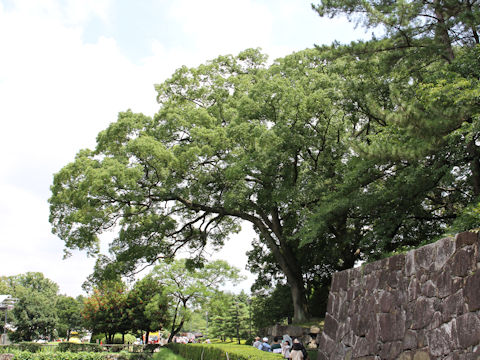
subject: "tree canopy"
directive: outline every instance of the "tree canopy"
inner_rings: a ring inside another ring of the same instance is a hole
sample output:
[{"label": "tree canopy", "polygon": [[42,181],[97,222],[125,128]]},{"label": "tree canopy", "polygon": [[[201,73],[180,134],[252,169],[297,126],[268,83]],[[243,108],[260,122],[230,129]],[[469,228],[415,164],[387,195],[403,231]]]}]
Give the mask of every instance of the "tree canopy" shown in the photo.
[{"label": "tree canopy", "polygon": [[357,259],[375,259],[393,251],[432,240],[451,229],[478,227],[480,184],[479,117],[479,84],[480,52],[478,35],[480,14],[477,1],[413,1],[325,0],[312,7],[322,16],[345,14],[368,26],[383,26],[386,31],[379,39],[347,45],[336,44],[301,51],[267,64],[265,54],[250,48],[235,56],[221,56],[195,68],[182,67],[156,89],[160,108],[153,118],[127,111],[98,136],[95,150],[83,150],[53,178],[50,219],[55,233],[65,241],[67,249],[84,249],[96,253],[99,233],[112,228],[120,230],[110,249],[116,273],[126,273],[142,265],[172,257],[182,249],[190,251],[189,267],[202,266],[207,245],[217,248],[246,221],[251,223],[258,235],[249,259],[249,268],[261,274],[259,288],[271,282],[289,285],[296,322],[307,319],[316,300],[324,301],[318,290],[327,285],[331,272],[353,266]]}]

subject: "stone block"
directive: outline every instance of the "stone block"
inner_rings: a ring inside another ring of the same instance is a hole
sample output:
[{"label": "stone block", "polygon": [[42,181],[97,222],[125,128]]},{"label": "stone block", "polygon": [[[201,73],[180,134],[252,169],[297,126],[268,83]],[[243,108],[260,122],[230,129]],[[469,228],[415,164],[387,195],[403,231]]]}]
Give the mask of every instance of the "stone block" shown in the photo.
[{"label": "stone block", "polygon": [[478,314],[469,312],[456,318],[455,325],[456,333],[458,337],[458,343],[461,348],[465,349],[471,346],[480,345],[480,319]]},{"label": "stone block", "polygon": [[436,246],[434,242],[433,244],[429,244],[419,248],[415,250],[414,254],[415,258],[415,269],[417,273],[419,269],[429,270],[434,268],[433,267],[436,255]]},{"label": "stone block", "polygon": [[327,354],[327,356],[332,353],[335,347],[335,341],[328,336],[324,333],[323,332],[322,337],[319,345],[319,349]]},{"label": "stone block", "polygon": [[369,343],[369,342],[366,338],[362,337],[360,337],[356,342],[355,346],[353,349],[353,358],[357,358],[361,357],[370,356],[374,353],[374,344]]},{"label": "stone block", "polygon": [[403,340],[403,349],[406,350],[415,350],[417,347],[417,332],[413,330],[407,330],[405,333]]},{"label": "stone block", "polygon": [[421,297],[416,300],[413,310],[413,314],[412,329],[421,329],[428,325],[432,319],[433,315],[435,311],[433,307],[434,303],[433,299]]},{"label": "stone block", "polygon": [[324,328],[324,333],[333,339],[335,339],[337,333],[338,327],[338,323],[335,318],[328,314],[327,313],[325,317]]},{"label": "stone block", "polygon": [[402,343],[401,341],[398,341],[394,342],[384,343],[381,349],[378,353],[381,359],[397,359],[400,354],[401,354],[402,350]]},{"label": "stone block", "polygon": [[346,270],[335,273],[332,278],[331,291],[335,293],[340,291],[340,289],[346,290],[348,285],[348,271],[347,272]]},{"label": "stone block", "polygon": [[397,305],[396,298],[393,294],[392,292],[381,290],[377,296],[377,300],[378,308],[377,312],[387,313],[394,309]]},{"label": "stone block", "polygon": [[456,235],[455,240],[457,249],[461,248],[465,246],[472,245],[476,244],[478,240],[478,234],[473,232],[464,232]]},{"label": "stone block", "polygon": [[395,314],[387,313],[377,314],[377,319],[379,326],[379,337],[382,342],[388,342],[392,341],[397,340],[398,334],[396,327]]},{"label": "stone block", "polygon": [[0,354],[0,360],[12,360],[14,358],[14,354],[10,354],[6,353],[4,354]]},{"label": "stone block", "polygon": [[448,323],[436,328],[431,330],[426,333],[430,354],[436,357],[449,354],[452,349],[456,348],[456,342],[452,335],[453,333],[453,327],[452,323]]},{"label": "stone block", "polygon": [[462,249],[458,250],[452,259],[452,273],[454,276],[463,277],[467,276],[471,270],[475,268],[474,263],[475,265],[475,255],[473,247],[467,247]]},{"label": "stone block", "polygon": [[410,301],[410,302],[415,300],[419,297],[421,293],[421,289],[420,285],[418,281],[415,277],[412,277],[409,283],[407,292],[408,294],[408,301]]},{"label": "stone block", "polygon": [[409,351],[404,351],[398,356],[396,360],[412,360],[413,354],[413,352]]},{"label": "stone block", "polygon": [[430,360],[431,358],[429,354],[428,350],[418,350],[414,353],[413,358],[413,360]]},{"label": "stone block", "polygon": [[408,251],[405,255],[405,276],[409,277],[415,274],[416,269],[415,258],[415,250],[410,250],[412,251]]},{"label": "stone block", "polygon": [[469,276],[466,280],[464,289],[465,301],[467,305],[470,312],[480,310],[480,270],[477,270],[473,275]]},{"label": "stone block", "polygon": [[436,243],[437,247],[437,252],[435,260],[435,270],[438,271],[442,269],[453,254],[455,253],[456,247],[454,239],[450,238],[445,238],[440,240]]},{"label": "stone block", "polygon": [[329,356],[324,352],[322,351],[318,351],[316,360],[329,360]]},{"label": "stone block", "polygon": [[426,282],[421,285],[421,294],[426,297],[432,297],[437,296],[437,291],[438,291],[436,286],[433,282],[432,280],[427,280]]},{"label": "stone block", "polygon": [[438,293],[438,297],[443,298],[450,295],[455,292],[451,289],[453,289],[453,283],[451,266],[449,262],[444,266],[442,270],[432,275],[432,281],[435,285],[437,289]]},{"label": "stone block", "polygon": [[442,314],[442,322],[448,322],[453,318],[464,313],[465,309],[465,302],[463,294],[463,290],[461,289],[454,294],[450,295],[443,300],[441,312]]},{"label": "stone block", "polygon": [[334,313],[334,306],[336,303],[335,299],[336,300],[335,296],[331,291],[329,294],[327,305],[327,310],[326,308],[327,313],[332,314]]}]

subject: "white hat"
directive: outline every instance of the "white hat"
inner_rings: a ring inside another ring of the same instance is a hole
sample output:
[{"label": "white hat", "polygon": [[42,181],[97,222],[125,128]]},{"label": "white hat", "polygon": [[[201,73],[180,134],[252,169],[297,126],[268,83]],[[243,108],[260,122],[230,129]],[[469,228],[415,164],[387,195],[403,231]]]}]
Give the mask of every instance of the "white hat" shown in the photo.
[{"label": "white hat", "polygon": [[265,342],[269,341],[268,340],[267,336],[266,338],[265,336],[262,340]]}]

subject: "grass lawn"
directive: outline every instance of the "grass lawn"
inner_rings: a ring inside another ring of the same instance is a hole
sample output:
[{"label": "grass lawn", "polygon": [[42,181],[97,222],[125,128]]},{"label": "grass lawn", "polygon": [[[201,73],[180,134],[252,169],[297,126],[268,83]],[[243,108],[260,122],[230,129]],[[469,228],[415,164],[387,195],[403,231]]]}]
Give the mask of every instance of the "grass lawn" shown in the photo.
[{"label": "grass lawn", "polygon": [[160,351],[157,353],[155,353],[152,359],[155,360],[185,360],[184,358],[180,356],[175,354],[170,350],[166,348],[160,348]]}]

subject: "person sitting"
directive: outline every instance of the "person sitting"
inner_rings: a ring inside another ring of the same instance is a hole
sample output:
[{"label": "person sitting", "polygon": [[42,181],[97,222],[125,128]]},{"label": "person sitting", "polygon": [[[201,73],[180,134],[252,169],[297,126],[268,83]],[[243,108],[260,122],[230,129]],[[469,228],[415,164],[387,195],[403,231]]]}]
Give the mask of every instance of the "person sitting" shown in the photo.
[{"label": "person sitting", "polygon": [[273,342],[271,346],[271,351],[274,353],[280,353],[282,352],[281,345],[280,345],[278,337],[275,336],[273,340]]},{"label": "person sitting", "polygon": [[269,338],[265,337],[262,339],[263,341],[261,348],[262,351],[271,352],[271,347],[268,343],[268,339]]},{"label": "person sitting", "polygon": [[260,337],[256,336],[258,337],[255,337],[255,340],[253,344],[251,345],[254,347],[260,350],[261,350],[262,342],[260,341]]}]

